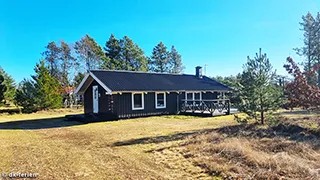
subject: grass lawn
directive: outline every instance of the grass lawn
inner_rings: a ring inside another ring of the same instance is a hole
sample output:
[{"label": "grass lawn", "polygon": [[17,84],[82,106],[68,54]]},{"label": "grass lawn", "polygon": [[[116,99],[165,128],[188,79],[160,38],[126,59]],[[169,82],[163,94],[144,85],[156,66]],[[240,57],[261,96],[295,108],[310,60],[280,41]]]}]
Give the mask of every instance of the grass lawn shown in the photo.
[{"label": "grass lawn", "polygon": [[[77,113],[77,111],[59,110],[58,111],[42,112],[26,115],[0,115],[0,173],[4,172],[39,173],[38,179],[211,179],[220,177],[247,177],[256,178],[284,176],[294,178],[308,177],[314,179],[320,177],[320,159],[318,126],[314,123],[309,126],[300,126],[304,122],[294,121],[296,131],[288,134],[287,129],[279,125],[272,127],[259,126],[254,124],[240,125],[233,120],[233,116],[225,116],[205,118],[186,116],[168,116],[141,118],[108,122],[83,124],[78,122],[66,122],[62,116],[68,114]],[[303,140],[295,133],[299,132],[305,135]],[[316,122],[313,118],[309,121]]]},{"label": "grass lawn", "polygon": [[[57,112],[43,112],[27,115],[4,115],[0,116],[0,172],[15,172],[40,173],[39,179],[104,179],[108,178],[115,179],[163,179],[188,177],[207,176],[201,169],[193,165],[182,157],[173,154],[170,158],[177,158],[171,162],[161,163],[167,159],[159,154],[153,152],[153,150],[163,146],[167,146],[176,144],[189,134],[197,133],[199,130],[215,128],[233,124],[235,123],[232,116],[228,116],[212,118],[198,118],[183,116],[168,116],[143,118],[99,123],[83,124],[76,122],[66,122],[61,116],[72,112],[59,111]],[[178,166],[174,168],[168,166]]]}]

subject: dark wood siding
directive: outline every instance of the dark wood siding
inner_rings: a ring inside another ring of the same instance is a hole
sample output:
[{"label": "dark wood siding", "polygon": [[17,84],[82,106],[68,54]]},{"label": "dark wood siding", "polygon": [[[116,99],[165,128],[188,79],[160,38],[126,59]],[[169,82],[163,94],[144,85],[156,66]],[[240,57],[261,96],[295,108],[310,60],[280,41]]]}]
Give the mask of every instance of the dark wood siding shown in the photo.
[{"label": "dark wood siding", "polygon": [[146,94],[144,94],[144,109],[142,110],[132,110],[132,95],[131,93],[127,93],[117,94],[113,95],[114,104],[113,107],[114,113],[116,113],[117,114],[119,118],[133,117],[146,116],[154,115],[169,114],[176,114],[177,112],[177,98],[178,94],[174,92],[169,93],[171,94],[166,93],[166,108],[158,109],[156,109],[155,104],[155,93],[153,92],[149,92]]},{"label": "dark wood siding", "polygon": [[[174,92],[166,93],[166,108],[156,109],[155,104],[155,92],[149,92],[144,94],[144,110],[132,110],[132,93],[127,93],[108,95],[104,94],[107,92],[95,81],[93,81],[86,91],[84,95],[84,105],[85,113],[93,113],[93,97],[92,86],[98,85],[99,89],[99,114],[113,114],[119,118],[125,118],[146,116],[168,114],[176,114],[179,110],[180,100],[185,98],[185,92],[180,93]],[[202,100],[209,100],[216,99],[219,93],[215,92],[214,93],[210,92],[205,92],[207,93],[202,93]]]},{"label": "dark wood siding", "polygon": [[91,113],[93,113],[93,95],[92,86],[98,85],[99,99],[99,113],[111,113],[112,111],[112,106],[111,101],[112,103],[112,97],[113,96],[109,95],[104,94],[107,92],[95,81],[93,81],[89,87],[87,89],[84,94],[84,111],[86,114]]},{"label": "dark wood siding", "polygon": [[86,90],[84,94],[84,110],[85,114],[92,113],[93,113],[93,102],[92,87],[93,83],[95,83],[95,80]]}]

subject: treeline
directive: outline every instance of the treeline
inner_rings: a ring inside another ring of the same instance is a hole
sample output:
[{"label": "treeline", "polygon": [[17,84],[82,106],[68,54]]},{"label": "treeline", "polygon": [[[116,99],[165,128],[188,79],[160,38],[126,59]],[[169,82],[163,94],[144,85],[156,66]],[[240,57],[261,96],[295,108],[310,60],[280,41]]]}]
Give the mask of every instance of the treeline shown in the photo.
[{"label": "treeline", "polygon": [[[94,69],[145,71],[179,73],[183,71],[183,66],[181,60],[181,56],[173,46],[170,50],[161,42],[153,48],[151,57],[146,56],[141,48],[129,38],[126,36],[121,39],[116,39],[113,34],[106,42],[104,47],[100,47],[92,37],[86,35],[78,41],[71,45],[62,41],[58,44],[55,42],[48,43],[45,50],[42,54],[44,58],[35,66],[35,75],[30,79],[23,80],[16,89],[14,79],[1,69],[0,74],[0,102],[13,102],[17,105],[22,106],[25,112],[30,112],[43,109],[61,107],[63,101],[70,105],[74,104],[74,95],[67,89],[76,87],[83,78],[85,73]],[[304,58],[302,65],[303,69],[289,56],[284,67],[292,79],[277,75],[270,62],[266,54],[259,51],[254,58],[248,57],[242,72],[235,76],[225,77],[216,77],[217,80],[233,88],[234,92],[229,96],[236,107],[241,111],[247,114],[251,117],[264,123],[268,113],[280,108],[289,108],[302,107],[306,109],[315,108],[319,109],[320,105],[320,13],[315,17],[310,13],[302,17],[301,27],[304,37],[303,41],[304,43],[303,47],[295,48],[297,54]]]},{"label": "treeline", "polygon": [[173,45],[170,50],[161,42],[156,45],[153,49],[151,57],[146,56],[143,50],[127,36],[120,39],[117,39],[112,33],[106,42],[103,48],[90,36],[86,35],[72,45],[60,40],[60,45],[55,42],[49,42],[42,54],[46,64],[50,69],[49,73],[63,85],[61,86],[70,86],[73,82],[77,85],[79,78],[76,76],[82,76],[87,72],[94,69],[117,70],[140,71],[146,72],[147,71],[177,73],[182,73],[184,69],[182,62],[181,56]]},{"label": "treeline", "polygon": [[[292,109],[298,107],[306,109],[320,109],[320,14],[319,12],[315,18],[311,13],[306,13],[308,14],[302,17],[301,28],[304,37],[303,41],[304,43],[303,47],[293,49],[304,59],[301,65],[303,69],[289,56],[286,60],[286,64],[283,66],[291,77],[281,76],[277,75],[273,69],[271,64],[266,54],[258,53],[254,59],[248,57],[247,63],[243,67],[243,72],[236,75],[237,76],[222,77],[220,76],[213,78],[234,89],[233,93],[229,95],[229,97],[235,106],[241,111],[249,115],[249,117],[261,121],[261,124],[265,122],[266,113],[271,112],[280,108]],[[236,119],[242,122],[246,122],[248,120],[237,117]]]},{"label": "treeline", "polygon": [[143,50],[127,36],[125,36],[119,40],[112,33],[103,48],[90,36],[86,35],[79,40],[75,42],[68,43],[64,41],[56,42],[52,41],[46,45],[44,50],[41,54],[41,60],[36,64],[35,73],[31,78],[24,79],[17,87],[12,77],[7,74],[2,68],[0,72],[0,104],[14,104],[18,106],[22,106],[24,112],[32,112],[44,109],[54,108],[58,108],[62,106],[69,107],[77,103],[77,97],[73,92],[80,83],[86,73],[93,69],[112,70],[117,70],[140,71],[144,72],[151,71],[155,72],[182,73],[184,69],[181,56],[173,45],[169,50],[161,41],[153,49],[151,56],[146,56]]}]

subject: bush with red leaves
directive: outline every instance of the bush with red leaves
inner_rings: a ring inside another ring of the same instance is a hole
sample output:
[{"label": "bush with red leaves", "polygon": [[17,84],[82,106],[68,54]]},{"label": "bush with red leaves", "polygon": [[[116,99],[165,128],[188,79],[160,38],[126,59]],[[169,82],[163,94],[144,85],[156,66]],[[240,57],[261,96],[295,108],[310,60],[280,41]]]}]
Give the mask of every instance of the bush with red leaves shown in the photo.
[{"label": "bush with red leaves", "polygon": [[286,107],[291,108],[291,109],[295,107],[302,107],[306,109],[311,108],[318,108],[320,104],[320,89],[319,87],[314,85],[310,85],[307,80],[308,77],[314,77],[315,73],[318,68],[317,66],[313,66],[315,67],[310,71],[302,72],[299,67],[293,60],[290,56],[289,58],[288,56],[287,61],[289,63],[283,66],[289,74],[293,76],[294,80],[293,81],[286,84],[285,89],[285,93],[286,93],[288,97],[288,101],[285,106]]}]

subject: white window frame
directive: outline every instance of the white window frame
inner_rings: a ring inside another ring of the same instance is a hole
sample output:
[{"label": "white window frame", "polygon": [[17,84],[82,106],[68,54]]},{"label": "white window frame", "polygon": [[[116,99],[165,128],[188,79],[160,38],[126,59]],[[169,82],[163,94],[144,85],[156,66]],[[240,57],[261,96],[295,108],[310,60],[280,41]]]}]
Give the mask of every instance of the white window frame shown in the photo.
[{"label": "white window frame", "polygon": [[[166,108],[166,93],[164,92],[156,92],[155,95],[155,105],[156,109],[162,109]],[[158,101],[157,96],[159,94],[164,94],[164,106],[158,106],[158,102],[157,104]]]},{"label": "white window frame", "polygon": [[[136,92],[132,93],[132,110],[144,110],[144,93],[142,92]],[[136,108],[134,106],[134,95],[137,94],[141,94],[142,96],[142,107]]]},{"label": "white window frame", "polygon": [[[189,91],[186,91],[185,94],[185,100],[191,101],[192,100],[194,101],[195,99],[195,93],[200,93],[200,99],[197,100],[202,100],[202,92],[196,92],[198,91],[193,92]],[[191,99],[187,99],[187,94],[192,94],[192,99]]]},{"label": "white window frame", "polygon": [[[202,100],[202,92],[193,92],[193,99],[196,100]],[[201,99],[195,99],[196,96],[194,95],[196,94],[199,93],[199,98]]]},{"label": "white window frame", "polygon": [[[194,100],[194,93],[192,92],[185,92],[185,100],[191,101],[189,100]],[[188,98],[188,94],[192,94],[192,99],[188,99],[187,96]]]}]

